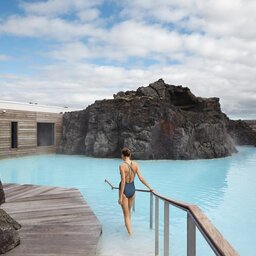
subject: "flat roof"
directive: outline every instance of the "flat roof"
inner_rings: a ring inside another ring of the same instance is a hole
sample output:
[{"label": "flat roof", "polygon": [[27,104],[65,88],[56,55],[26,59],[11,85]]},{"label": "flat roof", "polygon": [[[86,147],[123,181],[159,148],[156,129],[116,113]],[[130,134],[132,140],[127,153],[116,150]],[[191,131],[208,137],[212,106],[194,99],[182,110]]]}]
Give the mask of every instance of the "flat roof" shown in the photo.
[{"label": "flat roof", "polygon": [[35,103],[32,102],[28,103],[21,102],[7,101],[0,100],[0,109],[5,109],[18,110],[25,111],[44,112],[55,113],[75,111],[82,110],[80,109],[76,109],[67,107],[63,107],[46,105],[42,105]]}]

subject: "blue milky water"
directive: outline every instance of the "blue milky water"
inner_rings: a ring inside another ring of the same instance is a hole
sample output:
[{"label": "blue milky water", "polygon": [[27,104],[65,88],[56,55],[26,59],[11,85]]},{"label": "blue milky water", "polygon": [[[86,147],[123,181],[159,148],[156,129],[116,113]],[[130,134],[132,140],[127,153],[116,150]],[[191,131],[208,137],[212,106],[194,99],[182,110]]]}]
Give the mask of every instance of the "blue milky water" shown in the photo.
[{"label": "blue milky water", "polygon": [[[235,248],[242,255],[256,255],[256,154],[256,148],[250,147],[239,147],[239,153],[227,158],[208,160],[176,161],[170,160],[146,161],[139,161],[143,175],[155,190],[164,196],[198,205],[223,235]],[[132,237],[128,237],[125,230],[120,207],[117,202],[118,196],[116,190],[111,190],[109,186],[104,183],[105,178],[109,179],[115,186],[119,184],[119,175],[118,166],[121,161],[117,159],[98,159],[81,156],[49,155],[41,155],[9,159],[0,161],[0,177],[3,183],[11,183],[49,185],[79,188],[102,224],[103,233],[98,246],[97,255],[101,256],[124,255],[154,255],[154,230],[149,230],[149,194],[137,193],[136,198],[136,209],[132,216],[132,221],[134,233]],[[186,255],[186,214],[171,206],[170,211],[170,245],[172,254],[177,256]],[[199,231],[197,234],[197,255],[207,256],[214,255],[208,245],[203,239]],[[163,248],[163,211],[160,210],[160,251],[162,255]],[[137,179],[135,184],[139,188],[144,188]],[[160,208],[164,206],[160,200]]]}]

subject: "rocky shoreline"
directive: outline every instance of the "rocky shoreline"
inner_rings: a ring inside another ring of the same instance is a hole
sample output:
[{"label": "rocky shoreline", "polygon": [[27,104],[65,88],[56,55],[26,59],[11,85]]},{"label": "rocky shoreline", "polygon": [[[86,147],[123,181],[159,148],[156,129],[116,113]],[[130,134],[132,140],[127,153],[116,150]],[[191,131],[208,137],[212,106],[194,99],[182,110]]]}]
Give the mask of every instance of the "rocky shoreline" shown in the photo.
[{"label": "rocky shoreline", "polygon": [[246,120],[229,120],[228,127],[228,132],[236,145],[252,145],[256,146],[256,131],[253,127],[254,122],[250,122],[250,123]]},{"label": "rocky shoreline", "polygon": [[256,145],[256,133],[246,124],[245,126],[229,119],[221,110],[219,98],[205,98],[197,97],[186,87],[167,84],[161,79],[145,87],[140,87],[135,91],[120,92],[114,95],[113,99],[104,100],[100,100],[89,106],[85,110],[73,112],[65,113],[63,119],[63,133],[62,140],[59,147],[59,153],[70,154],[81,154],[96,157],[120,157],[120,149],[124,146],[131,148],[134,158],[141,159],[202,159],[216,158],[228,156],[237,151],[235,147],[237,143]]},{"label": "rocky shoreline", "polygon": [[[8,251],[20,244],[20,238],[18,233],[17,230],[21,228],[21,225],[17,222],[9,215],[4,210],[0,208],[0,254],[4,254]],[[3,188],[1,181],[0,182],[0,207],[5,201],[5,196]]]}]

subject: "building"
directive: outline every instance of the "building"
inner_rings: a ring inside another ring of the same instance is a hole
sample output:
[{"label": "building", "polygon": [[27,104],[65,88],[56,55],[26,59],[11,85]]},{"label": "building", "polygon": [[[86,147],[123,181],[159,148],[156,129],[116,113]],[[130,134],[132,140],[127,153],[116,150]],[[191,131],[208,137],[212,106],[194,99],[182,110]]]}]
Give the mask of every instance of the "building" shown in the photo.
[{"label": "building", "polygon": [[63,113],[71,110],[67,108],[55,107],[39,105],[34,103],[22,103],[16,102],[0,101],[0,158],[4,158],[13,156],[17,156],[40,153],[56,153],[56,150],[61,138],[62,130],[62,119]]}]

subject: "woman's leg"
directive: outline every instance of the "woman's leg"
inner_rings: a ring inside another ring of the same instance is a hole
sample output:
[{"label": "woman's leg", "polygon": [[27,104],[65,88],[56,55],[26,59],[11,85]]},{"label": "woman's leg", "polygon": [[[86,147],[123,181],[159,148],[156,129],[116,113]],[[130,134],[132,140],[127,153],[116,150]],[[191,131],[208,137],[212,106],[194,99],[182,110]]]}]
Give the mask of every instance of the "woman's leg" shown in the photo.
[{"label": "woman's leg", "polygon": [[129,235],[133,234],[132,233],[132,230],[130,217],[130,213],[128,200],[125,195],[124,197],[123,195],[123,199],[122,208],[124,217],[125,225],[127,229]]},{"label": "woman's leg", "polygon": [[128,201],[129,213],[130,219],[131,217],[131,209],[133,205],[135,199],[135,195],[134,193],[133,197],[129,198]]}]

